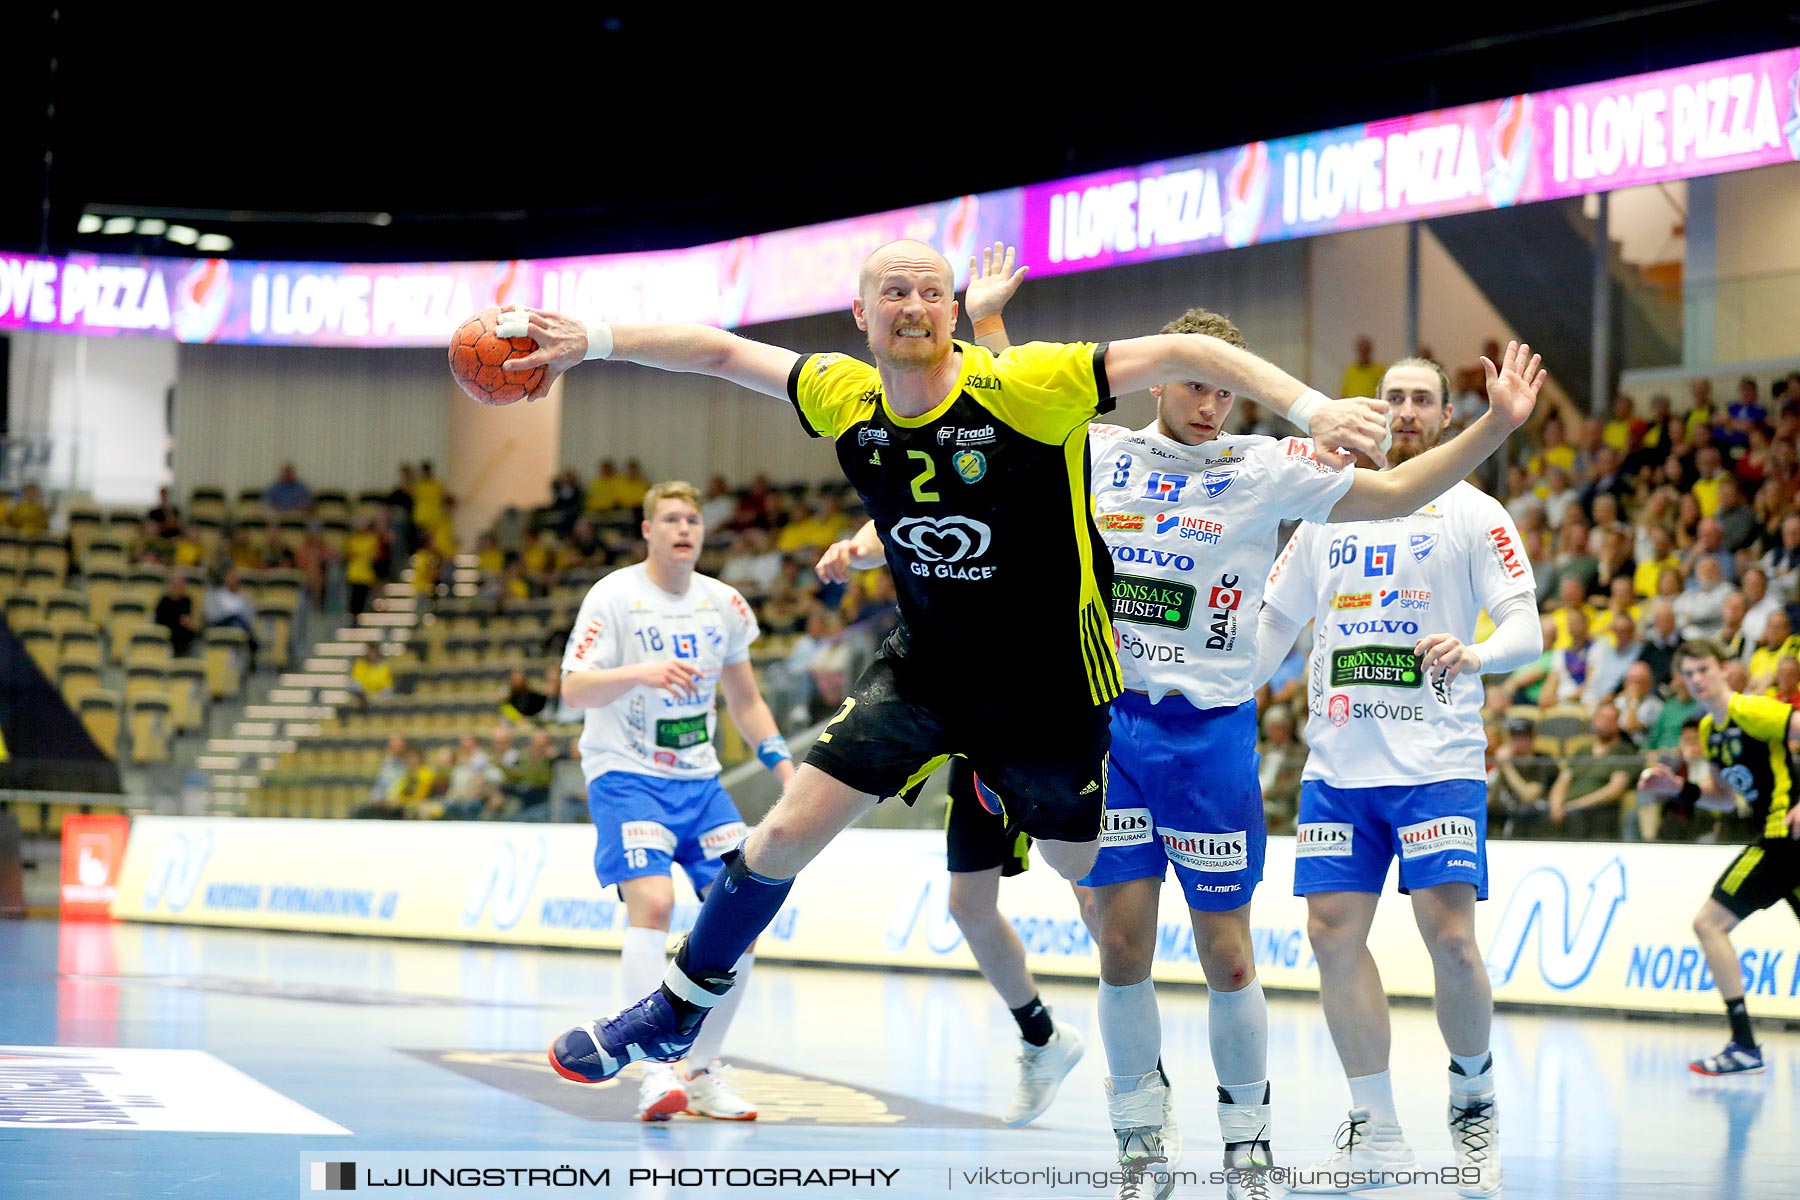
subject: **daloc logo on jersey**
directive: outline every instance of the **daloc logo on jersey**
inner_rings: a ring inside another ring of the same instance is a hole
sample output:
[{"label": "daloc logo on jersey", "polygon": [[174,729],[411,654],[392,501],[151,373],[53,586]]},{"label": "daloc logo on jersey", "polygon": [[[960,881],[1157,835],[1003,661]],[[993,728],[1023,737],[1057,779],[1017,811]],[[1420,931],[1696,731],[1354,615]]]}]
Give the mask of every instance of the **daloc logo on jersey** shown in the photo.
[{"label": "daloc logo on jersey", "polygon": [[1183,492],[1189,481],[1189,475],[1175,473],[1154,471],[1147,476],[1143,497],[1171,504],[1179,503]]},{"label": "daloc logo on jersey", "polygon": [[1415,561],[1422,562],[1431,554],[1438,541],[1438,535],[1432,534],[1413,534],[1410,538],[1410,548]]},{"label": "daloc logo on jersey", "polygon": [[1216,498],[1231,486],[1237,476],[1235,468],[1228,470],[1210,470],[1203,473],[1201,479],[1202,486],[1208,498]]}]

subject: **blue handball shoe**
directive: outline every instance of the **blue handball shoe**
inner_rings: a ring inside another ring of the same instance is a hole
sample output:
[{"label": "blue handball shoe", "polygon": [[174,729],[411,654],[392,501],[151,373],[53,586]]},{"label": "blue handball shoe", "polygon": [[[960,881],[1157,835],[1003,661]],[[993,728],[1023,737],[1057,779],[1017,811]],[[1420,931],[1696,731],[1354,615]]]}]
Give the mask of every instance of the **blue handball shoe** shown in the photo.
[{"label": "blue handball shoe", "polygon": [[1719,1076],[1762,1073],[1766,1067],[1760,1047],[1747,1046],[1731,1041],[1720,1054],[1690,1062],[1690,1070],[1698,1074],[1709,1076]]},{"label": "blue handball shoe", "polygon": [[729,990],[736,978],[729,972],[691,978],[685,970],[686,945],[683,941],[660,989],[610,1019],[592,1021],[564,1032],[549,1049],[549,1062],[560,1076],[578,1083],[602,1083],[614,1077],[629,1063],[646,1059],[661,1062],[674,1062],[686,1058],[707,1014]]}]

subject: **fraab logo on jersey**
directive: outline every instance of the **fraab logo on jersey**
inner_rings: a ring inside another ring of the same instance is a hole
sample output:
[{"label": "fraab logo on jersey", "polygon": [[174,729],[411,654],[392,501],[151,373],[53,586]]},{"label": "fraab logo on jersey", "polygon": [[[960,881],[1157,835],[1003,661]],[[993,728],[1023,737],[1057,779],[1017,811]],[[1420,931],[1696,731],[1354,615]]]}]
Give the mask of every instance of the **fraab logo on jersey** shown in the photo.
[{"label": "fraab logo on jersey", "polygon": [[1438,542],[1438,535],[1432,534],[1413,534],[1410,538],[1410,546],[1411,552],[1416,561],[1421,563],[1429,557]]},{"label": "fraab logo on jersey", "polygon": [[1203,473],[1201,477],[1202,488],[1209,498],[1216,498],[1229,488],[1236,479],[1238,473],[1235,468],[1226,470],[1210,470]]},{"label": "fraab logo on jersey", "polygon": [[[862,447],[870,445],[883,446],[889,446],[891,441],[889,433],[886,429],[872,426],[866,426],[857,432],[857,446]],[[940,434],[947,433],[947,430],[940,430]]]}]

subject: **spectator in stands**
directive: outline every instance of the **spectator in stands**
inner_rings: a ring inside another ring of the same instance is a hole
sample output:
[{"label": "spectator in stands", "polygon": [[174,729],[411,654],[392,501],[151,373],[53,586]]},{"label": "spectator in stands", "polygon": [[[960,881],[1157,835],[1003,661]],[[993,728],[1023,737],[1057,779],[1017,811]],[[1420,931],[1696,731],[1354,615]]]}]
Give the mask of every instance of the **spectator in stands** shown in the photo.
[{"label": "spectator in stands", "polygon": [[165,591],[155,607],[153,622],[169,631],[173,655],[187,656],[199,632],[193,609],[193,601],[188,589],[186,576],[178,570],[170,572],[165,585]]},{"label": "spectator in stands", "polygon": [[201,566],[204,555],[204,544],[199,528],[190,522],[181,532],[173,545],[173,566],[183,569],[191,569]]},{"label": "spectator in stands", "polygon": [[43,501],[41,491],[36,483],[26,483],[17,502],[13,504],[7,516],[7,520],[13,532],[22,538],[42,537],[47,533],[49,524],[49,513]]},{"label": "spectator in stands", "polygon": [[1562,528],[1570,511],[1579,505],[1580,497],[1566,469],[1553,463],[1546,466],[1540,490],[1547,519],[1552,527],[1558,529]]},{"label": "spectator in stands", "polygon": [[476,551],[477,567],[484,581],[496,578],[504,572],[506,564],[506,557],[495,534],[487,531],[478,537]]},{"label": "spectator in stands", "polygon": [[460,741],[455,764],[450,773],[449,783],[444,794],[445,816],[450,819],[475,820],[492,804],[497,807],[500,772],[473,735],[465,735]]},{"label": "spectator in stands", "polygon": [[789,557],[783,560],[780,574],[770,589],[758,615],[764,628],[770,634],[783,634],[797,631],[804,627],[808,615],[819,603],[819,585],[817,579],[803,570],[798,559]]},{"label": "spectator in stands", "polygon": [[1749,680],[1749,690],[1756,692],[1764,691],[1773,684],[1777,664],[1781,657],[1800,655],[1800,640],[1792,636],[1788,611],[1777,607],[1765,622],[1763,633],[1751,653],[1747,665]]},{"label": "spectator in stands", "polygon": [[1271,832],[1292,832],[1297,814],[1302,772],[1308,755],[1308,748],[1296,738],[1295,718],[1285,705],[1274,705],[1263,712],[1263,736],[1258,773],[1262,791],[1265,822]]},{"label": "spectator in stands", "polygon": [[360,708],[366,709],[370,700],[382,698],[390,694],[395,686],[394,675],[384,656],[380,645],[374,641],[365,645],[364,654],[353,664],[347,689],[356,699]]},{"label": "spectator in stands", "polygon": [[1692,438],[1699,429],[1711,427],[1714,415],[1711,380],[1704,378],[1696,378],[1689,383],[1692,406],[1684,421],[1688,436]]},{"label": "spectator in stands", "polygon": [[1773,547],[1763,556],[1762,565],[1767,574],[1770,589],[1780,604],[1792,604],[1800,602],[1800,513],[1790,513],[1781,520],[1779,544]]},{"label": "spectator in stands", "polygon": [[1664,701],[1657,693],[1653,673],[1648,663],[1635,661],[1627,664],[1622,687],[1613,701],[1619,712],[1621,732],[1641,744],[1648,743],[1650,734],[1664,706]]},{"label": "spectator in stands", "polygon": [[1621,735],[1618,710],[1608,702],[1594,712],[1594,743],[1571,757],[1563,765],[1550,793],[1550,821],[1561,829],[1561,835],[1574,840],[1617,838],[1622,832],[1622,803],[1632,797],[1637,764],[1627,759],[1635,750]]},{"label": "spectator in stands", "polygon": [[515,668],[510,673],[507,688],[507,693],[501,705],[501,715],[511,722],[524,723],[544,713],[548,700],[545,693],[533,687],[524,668]]},{"label": "spectator in stands", "polygon": [[1698,719],[1699,707],[1690,694],[1680,674],[1676,673],[1667,690],[1663,706],[1643,743],[1642,749],[1651,752],[1672,749],[1679,744],[1683,726]]},{"label": "spectator in stands", "polygon": [[721,570],[720,579],[743,592],[753,593],[760,596],[770,590],[781,570],[782,556],[770,547],[770,534],[762,528],[752,527],[740,533],[734,543],[733,553]]},{"label": "spectator in stands", "polygon": [[1489,774],[1489,824],[1501,837],[1548,837],[1549,795],[1558,775],[1558,768],[1552,759],[1538,755],[1534,748],[1535,726],[1529,718],[1513,717],[1505,719],[1506,742],[1496,751],[1493,769]]},{"label": "spectator in stands", "polygon": [[416,484],[415,473],[410,463],[401,463],[398,468],[398,478],[394,487],[386,497],[384,506],[389,524],[389,531],[404,553],[410,550],[413,534],[412,523],[413,497]]},{"label": "spectator in stands", "polygon": [[1618,392],[1613,402],[1611,418],[1604,427],[1603,435],[1605,443],[1617,452],[1622,460],[1633,453],[1639,446],[1650,423],[1637,415],[1634,402],[1628,394]]},{"label": "spectator in stands", "polygon": [[1387,369],[1386,365],[1373,360],[1373,342],[1367,335],[1359,335],[1355,342],[1355,360],[1345,369],[1340,386],[1340,395],[1344,397],[1373,397],[1377,395],[1383,377]]},{"label": "spectator in stands", "polygon": [[410,751],[404,738],[396,734],[389,738],[386,754],[371,785],[367,800],[352,813],[354,818],[395,819],[404,815],[403,809],[391,799],[400,788],[409,767],[409,753],[416,760],[416,752]]},{"label": "spectator in stands", "polygon": [[783,528],[777,538],[776,549],[785,554],[799,553],[815,558],[834,542],[848,536],[851,531],[850,524],[843,514],[841,501],[836,496],[822,496],[811,499],[806,513],[799,519],[792,521]]},{"label": "spectator in stands", "polygon": [[737,503],[723,476],[715,475],[710,481],[701,508],[703,528],[709,531],[725,531],[729,525]]},{"label": "spectator in stands", "polygon": [[[1569,584],[1574,583],[1573,593],[1577,602],[1595,590],[1599,563],[1588,551],[1586,525],[1573,515],[1563,524],[1557,537],[1555,553],[1548,562],[1534,562],[1538,575],[1538,590],[1540,600],[1552,595],[1562,595]],[[1565,599],[1565,607],[1572,603]]]},{"label": "spectator in stands", "polygon": [[552,482],[548,509],[559,532],[568,532],[573,526],[585,507],[585,498],[578,474],[571,468],[557,475]]},{"label": "spectator in stands", "polygon": [[1760,642],[1764,628],[1770,615],[1781,606],[1775,598],[1768,594],[1768,574],[1762,566],[1751,566],[1742,573],[1741,586],[1746,608],[1743,624],[1744,634],[1753,647]]},{"label": "spectator in stands", "polygon": [[732,531],[741,531],[753,528],[773,529],[777,498],[766,475],[759,474],[753,480],[749,488],[739,495],[729,524]]},{"label": "spectator in stands", "polygon": [[1528,514],[1533,512],[1542,513],[1544,506],[1542,498],[1536,494],[1533,482],[1525,466],[1516,462],[1507,467],[1506,493],[1503,505],[1516,524],[1522,528],[1526,525]]},{"label": "spectator in stands", "polygon": [[1571,703],[1578,701],[1591,673],[1591,656],[1596,646],[1591,638],[1588,616],[1584,608],[1566,610],[1567,645],[1557,648],[1538,702],[1545,705]]},{"label": "spectator in stands", "polygon": [[435,755],[432,763],[427,763],[417,748],[408,747],[405,752],[404,769],[388,799],[401,810],[401,816],[422,818],[433,814],[427,803],[434,798],[438,775]]},{"label": "spectator in stands", "polygon": [[591,514],[603,514],[625,506],[621,496],[616,465],[611,458],[599,461],[596,477],[587,484],[584,505],[585,511]]},{"label": "spectator in stands", "polygon": [[1595,565],[1595,572],[1591,588],[1595,592],[1613,592],[1615,582],[1622,584],[1629,593],[1637,566],[1631,555],[1631,537],[1623,528],[1611,527],[1600,531],[1600,539]]},{"label": "spectator in stands", "polygon": [[174,540],[165,534],[162,527],[147,517],[142,524],[138,546],[138,562],[150,565],[172,565],[174,554]]},{"label": "spectator in stands", "polygon": [[322,610],[326,585],[334,555],[329,544],[325,540],[317,524],[309,526],[294,554],[294,567],[302,575],[302,587],[314,611]]},{"label": "spectator in stands", "polygon": [[1725,653],[1727,661],[1746,662],[1754,646],[1748,641],[1742,627],[1746,611],[1745,599],[1741,592],[1733,590],[1727,593],[1723,604],[1721,627],[1715,638]]},{"label": "spectator in stands", "polygon": [[1587,625],[1590,633],[1602,622],[1603,610],[1598,609],[1589,602],[1586,590],[1579,576],[1563,576],[1558,582],[1556,600],[1544,606],[1556,629],[1555,648],[1563,648],[1571,644],[1568,623],[1569,614],[1581,611],[1587,618]]},{"label": "spectator in stands", "polygon": [[1635,622],[1626,613],[1614,613],[1610,615],[1606,634],[1593,645],[1588,657],[1588,678],[1579,695],[1580,703],[1591,709],[1614,696],[1623,684],[1628,668],[1637,661],[1644,647]]},{"label": "spectator in stands", "polygon": [[1736,477],[1727,475],[1719,487],[1719,507],[1713,521],[1720,531],[1720,546],[1723,551],[1733,554],[1751,545],[1761,532],[1755,509],[1747,502],[1742,485]]},{"label": "spectator in stands", "polygon": [[509,765],[502,768],[501,792],[508,798],[507,819],[523,821],[548,821],[550,792],[558,755],[547,731],[537,728],[530,736],[527,749]]},{"label": "spectator in stands", "polygon": [[1687,589],[1674,598],[1675,612],[1684,637],[1692,640],[1714,638],[1723,626],[1725,601],[1733,590],[1722,576],[1718,559],[1707,553],[1696,557],[1695,574]]},{"label": "spectator in stands", "polygon": [[569,552],[573,564],[592,568],[603,564],[605,555],[604,546],[596,526],[590,518],[583,516],[577,518],[569,528],[564,541],[564,548]]},{"label": "spectator in stands", "polygon": [[413,482],[411,497],[411,516],[413,524],[415,544],[428,539],[443,518],[445,510],[445,494],[442,482],[435,477],[433,463],[427,459],[419,464],[418,472]]},{"label": "spectator in stands", "polygon": [[349,612],[352,617],[366,610],[372,593],[378,582],[377,563],[383,556],[383,542],[372,521],[366,518],[359,521],[345,543],[345,576],[349,591]]},{"label": "spectator in stands", "polygon": [[1647,532],[1641,524],[1638,528],[1638,546],[1635,552],[1636,564],[1634,575],[1635,587],[1639,595],[1648,598],[1658,594],[1660,580],[1664,571],[1674,571],[1678,580],[1680,576],[1681,561],[1675,552],[1673,537],[1669,529],[1661,525],[1652,526]]},{"label": "spectator in stands", "polygon": [[645,476],[640,463],[635,457],[627,460],[624,473],[615,484],[616,493],[616,506],[631,510],[640,509],[651,484]]},{"label": "spectator in stands", "polygon": [[288,461],[280,467],[277,478],[265,491],[262,501],[267,507],[276,511],[297,513],[309,511],[313,505],[313,495],[311,489],[298,478],[294,464]]},{"label": "spectator in stands", "polygon": [[146,515],[147,519],[162,537],[172,540],[181,533],[182,523],[180,512],[171,499],[169,487],[159,487],[158,503]]},{"label": "spectator in stands", "polygon": [[1591,511],[1598,500],[1608,498],[1615,500],[1622,493],[1628,490],[1628,481],[1623,473],[1620,455],[1609,446],[1603,444],[1598,446],[1584,466],[1581,485],[1577,495],[1578,503],[1584,510]]},{"label": "spectator in stands", "polygon": [[1644,634],[1644,647],[1639,658],[1650,666],[1658,687],[1666,687],[1672,682],[1674,657],[1682,639],[1673,602],[1666,598],[1659,597],[1650,604],[1651,620],[1650,630]]},{"label": "spectator in stands", "polygon": [[1739,380],[1737,399],[1727,410],[1728,417],[1727,434],[1732,445],[1747,445],[1750,430],[1766,423],[1768,414],[1761,402],[1759,385],[1753,377],[1745,376]]},{"label": "spectator in stands", "polygon": [[202,605],[207,629],[226,627],[240,629],[245,633],[249,668],[255,671],[258,646],[255,622],[257,617],[255,606],[242,590],[241,573],[235,567],[226,571],[217,584],[206,593]]},{"label": "spectator in stands", "polygon": [[1773,685],[1767,689],[1765,694],[1791,706],[1800,707],[1800,660],[1791,655],[1785,655],[1777,660]]}]

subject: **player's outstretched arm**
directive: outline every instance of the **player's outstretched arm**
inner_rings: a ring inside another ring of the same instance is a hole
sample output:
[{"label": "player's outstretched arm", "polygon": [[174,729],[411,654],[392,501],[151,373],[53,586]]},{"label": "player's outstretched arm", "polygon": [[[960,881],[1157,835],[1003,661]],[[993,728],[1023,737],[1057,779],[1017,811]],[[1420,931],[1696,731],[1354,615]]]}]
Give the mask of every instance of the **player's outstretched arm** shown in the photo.
[{"label": "player's outstretched arm", "polygon": [[544,381],[527,397],[532,401],[546,394],[555,378],[585,360],[600,359],[631,362],[674,372],[703,374],[724,379],[769,396],[786,400],[788,378],[799,356],[795,352],[760,343],[708,326],[673,323],[589,325],[569,315],[540,309],[511,309],[501,314],[500,336],[529,336],[537,342],[539,350],[503,364],[508,371],[526,371],[542,365],[545,369]]},{"label": "player's outstretched arm", "polygon": [[963,309],[971,320],[976,342],[992,353],[1000,354],[1011,346],[1002,317],[1003,308],[1016,294],[1029,268],[1023,265],[1014,270],[1015,248],[997,241],[991,248],[984,248],[978,259],[972,255],[970,261],[969,282],[965,292]]},{"label": "player's outstretched arm", "polygon": [[1356,451],[1382,462],[1387,435],[1387,404],[1373,399],[1332,400],[1309,388],[1286,372],[1251,353],[1205,334],[1159,334],[1111,342],[1106,355],[1107,381],[1113,394],[1119,395],[1178,380],[1200,380],[1256,400],[1304,428],[1317,440],[1319,458],[1340,467],[1350,464],[1350,455],[1338,450]]},{"label": "player's outstretched arm", "polygon": [[1529,418],[1547,374],[1541,367],[1541,356],[1532,354],[1528,345],[1510,342],[1499,367],[1484,358],[1491,409],[1460,436],[1386,472],[1358,471],[1349,490],[1335,505],[1328,519],[1332,522],[1376,520],[1405,516],[1438,497],[1473,471]]},{"label": "player's outstretched arm", "polygon": [[751,664],[746,660],[725,666],[721,672],[719,685],[732,720],[748,744],[755,748],[759,758],[775,775],[785,789],[796,771],[788,747],[766,702],[757,688]]}]

